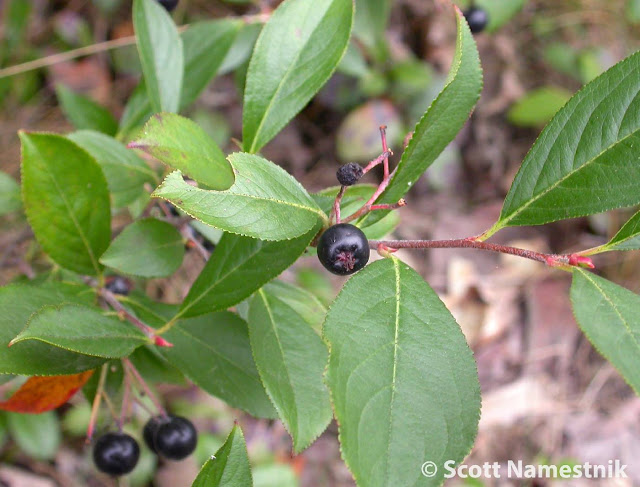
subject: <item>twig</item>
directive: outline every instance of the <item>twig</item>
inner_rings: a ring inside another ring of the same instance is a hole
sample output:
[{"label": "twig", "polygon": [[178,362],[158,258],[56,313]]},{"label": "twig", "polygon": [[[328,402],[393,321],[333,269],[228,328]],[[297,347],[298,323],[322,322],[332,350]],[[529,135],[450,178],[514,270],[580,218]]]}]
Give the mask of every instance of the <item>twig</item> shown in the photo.
[{"label": "twig", "polygon": [[105,363],[102,367],[97,387],[92,406],[88,428],[87,433],[86,443],[90,443],[94,432],[99,408],[104,388],[107,372],[108,374],[108,364]]},{"label": "twig", "polygon": [[552,267],[564,268],[577,266],[582,267],[595,268],[590,258],[582,256],[576,253],[568,254],[550,254],[524,249],[479,241],[472,238],[464,239],[438,240],[388,240],[384,241],[370,240],[368,244],[372,247],[382,246],[384,248],[396,249],[407,248],[423,249],[434,248],[471,248],[513,255],[544,263]]},{"label": "twig", "polygon": [[[381,138],[383,153],[388,154],[389,152],[387,144],[386,135],[386,125],[382,125],[379,127]],[[384,158],[384,163],[383,167],[384,169],[383,178],[388,180],[389,174],[389,156]]]},{"label": "twig", "polygon": [[335,198],[332,210],[329,218],[332,222],[335,216],[336,225],[341,222],[340,210],[341,201],[346,190],[346,186],[341,186],[339,191]]},{"label": "twig", "polygon": [[123,364],[127,367],[150,400],[151,400],[158,411],[162,416],[167,416],[167,412],[157,397],[153,393],[131,361],[127,357],[122,359]]},{"label": "twig", "polygon": [[128,406],[129,406],[131,387],[131,382],[130,378],[129,373],[125,367],[124,371],[123,388],[123,397],[121,406],[120,415],[117,421],[117,425],[120,432],[121,431],[126,420]]},{"label": "twig", "polygon": [[155,329],[147,325],[123,307],[123,306],[112,292],[105,288],[103,287],[97,289],[98,294],[113,308],[122,316],[129,321],[153,341],[154,345],[168,347],[174,346],[172,344],[157,334]]}]

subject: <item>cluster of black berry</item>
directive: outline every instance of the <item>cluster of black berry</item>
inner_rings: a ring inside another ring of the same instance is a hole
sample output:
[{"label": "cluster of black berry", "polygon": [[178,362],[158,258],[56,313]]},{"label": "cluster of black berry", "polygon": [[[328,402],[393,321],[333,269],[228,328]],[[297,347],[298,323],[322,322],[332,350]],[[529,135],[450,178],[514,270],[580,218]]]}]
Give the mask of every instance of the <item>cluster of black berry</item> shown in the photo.
[{"label": "cluster of black berry", "polygon": [[[188,419],[178,416],[168,415],[153,417],[147,422],[143,431],[144,441],[153,452],[163,458],[171,460],[182,460],[191,454],[195,449],[197,442],[197,432],[193,424]],[[109,432],[98,438],[93,449],[93,459],[96,466],[99,470],[112,476],[121,476],[129,473],[134,469],[138,462],[140,454],[140,448],[136,440],[128,434],[121,432]]]}]

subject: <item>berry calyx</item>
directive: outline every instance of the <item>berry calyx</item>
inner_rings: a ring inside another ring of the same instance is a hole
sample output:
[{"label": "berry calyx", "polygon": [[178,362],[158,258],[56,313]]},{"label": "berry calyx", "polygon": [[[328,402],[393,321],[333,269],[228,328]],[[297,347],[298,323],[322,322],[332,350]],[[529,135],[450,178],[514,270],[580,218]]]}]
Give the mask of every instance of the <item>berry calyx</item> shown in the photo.
[{"label": "berry calyx", "polygon": [[368,241],[364,233],[358,228],[350,224],[337,224],[327,229],[321,236],[318,242],[317,249],[318,257],[323,266],[332,273],[339,275],[349,275],[354,273],[363,268],[369,260],[370,252]]},{"label": "berry calyx", "polygon": [[135,439],[127,434],[119,432],[111,432],[103,435],[97,440],[93,450],[93,459],[96,466],[100,471],[112,476],[120,476],[130,473],[134,469],[138,462],[140,454],[139,446]]},{"label": "berry calyx", "polygon": [[131,286],[129,281],[125,278],[121,276],[115,276],[108,278],[105,286],[107,290],[114,294],[124,295],[128,295],[130,291]]},{"label": "berry calyx", "polygon": [[158,1],[166,10],[170,12],[170,11],[174,10],[179,2],[179,0],[158,0]]},{"label": "berry calyx", "polygon": [[362,177],[363,173],[363,168],[359,164],[355,163],[347,163],[339,168],[336,174],[337,178],[339,182],[342,186],[352,186]]},{"label": "berry calyx", "polygon": [[463,13],[465,17],[472,33],[478,33],[483,31],[486,27],[489,21],[489,17],[487,11],[479,7],[472,6]]},{"label": "berry calyx", "polygon": [[143,431],[143,435],[145,442],[153,452],[165,458],[173,460],[182,460],[191,454],[195,449],[197,442],[197,432],[193,424],[187,419],[183,417],[169,415],[165,417],[159,416],[150,419],[145,426]]}]

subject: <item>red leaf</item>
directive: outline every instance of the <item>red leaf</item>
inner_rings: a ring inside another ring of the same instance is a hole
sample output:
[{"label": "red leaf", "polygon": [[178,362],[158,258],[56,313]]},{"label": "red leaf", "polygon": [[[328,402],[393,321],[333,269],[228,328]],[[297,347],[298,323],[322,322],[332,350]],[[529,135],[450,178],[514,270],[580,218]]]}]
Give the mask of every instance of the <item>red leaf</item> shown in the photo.
[{"label": "red leaf", "polygon": [[65,403],[86,383],[93,373],[93,371],[87,371],[82,373],[71,375],[49,376],[42,377],[38,376],[31,377],[6,401],[0,403],[0,409],[13,412],[37,414],[45,412],[59,407]]}]

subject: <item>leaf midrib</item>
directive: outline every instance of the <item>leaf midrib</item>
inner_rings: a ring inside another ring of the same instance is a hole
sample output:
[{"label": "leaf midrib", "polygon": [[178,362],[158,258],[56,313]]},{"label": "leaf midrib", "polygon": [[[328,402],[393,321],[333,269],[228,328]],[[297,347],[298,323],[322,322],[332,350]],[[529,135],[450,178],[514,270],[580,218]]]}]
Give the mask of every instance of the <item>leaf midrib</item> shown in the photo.
[{"label": "leaf midrib", "polygon": [[607,302],[617,315],[627,331],[627,333],[630,337],[639,353],[640,353],[640,345],[637,340],[632,331],[628,323],[613,301],[609,297],[601,287],[591,277],[588,272],[581,269],[577,269],[596,289],[602,296]]},{"label": "leaf midrib", "polygon": [[[287,379],[287,383],[291,392],[294,406],[293,411],[295,421],[293,422],[286,421],[283,413],[283,424],[289,428],[291,428],[291,423],[294,423],[298,434],[300,426],[298,423],[297,403],[295,389],[293,386],[286,359],[277,328],[275,325],[275,320],[270,305],[262,288],[258,292],[263,302],[268,314],[271,327],[275,336],[278,347]],[[272,403],[277,410],[281,409],[273,397],[269,388],[265,387],[265,389]],[[294,448],[298,439],[296,434],[294,438]],[[257,360],[256,362],[256,366],[259,370]]]},{"label": "leaf midrib", "polygon": [[241,262],[236,266],[232,267],[227,273],[222,275],[195,299],[186,307],[181,309],[172,320],[177,320],[202,299],[207,294],[221,282],[228,278],[231,274],[235,272],[241,267],[245,265],[248,261],[252,259],[258,254],[259,254],[263,247],[261,247],[250,253],[248,258]]},{"label": "leaf midrib", "polygon": [[[79,235],[87,250],[92,264],[95,270],[97,275],[100,275],[100,268],[87,238],[68,202],[55,177],[51,171],[48,164],[46,162],[44,166],[54,185],[56,190],[59,194],[70,216],[73,223],[77,230]],[[91,157],[87,152],[86,154]],[[38,152],[40,154],[39,149]]]},{"label": "leaf midrib", "polygon": [[[531,198],[524,204],[520,206],[506,218],[501,218],[495,227],[497,229],[505,227],[512,220],[519,215],[536,201],[544,196],[548,193],[556,188],[567,179],[576,173],[588,167],[606,153],[629,138],[637,135],[640,133],[640,129],[633,131],[609,145],[596,155],[568,173],[537,195]],[[536,180],[536,183],[539,179],[539,174]]]},{"label": "leaf midrib", "polygon": [[399,325],[400,305],[400,276],[399,261],[394,258],[393,261],[395,277],[396,294],[395,292],[396,302],[395,324],[393,348],[393,367],[391,385],[391,395],[389,407],[389,437],[387,449],[385,475],[386,479],[385,484],[389,485],[390,462],[391,456],[390,452],[391,448],[391,441],[393,417],[393,405],[395,397],[396,387],[397,365]]},{"label": "leaf midrib", "polygon": [[[223,196],[236,196],[243,197],[260,201],[264,201],[276,204],[297,208],[319,216],[324,220],[327,218],[322,209],[315,209],[310,206],[304,206],[303,204],[290,202],[273,198],[263,197],[236,192],[209,190],[204,190],[201,188],[195,188],[190,186],[183,189],[179,188],[175,188],[179,191],[184,191],[192,193],[204,192],[207,193],[212,193]],[[157,190],[153,192],[152,196],[165,198],[160,194],[156,194]],[[164,184],[158,189],[165,187]]]},{"label": "leaf midrib", "polygon": [[226,362],[239,371],[243,375],[248,378],[252,380],[260,382],[259,378],[253,375],[248,374],[244,369],[244,368],[237,364],[227,357],[221,354],[216,349],[212,347],[207,343],[196,336],[192,334],[180,326],[176,326],[175,329],[195,342],[201,344],[205,348],[209,350],[220,359]]},{"label": "leaf midrib", "polygon": [[267,106],[264,111],[260,122],[255,132],[249,152],[254,153],[257,144],[256,143],[266,119],[272,108],[274,102],[285,83],[285,81],[289,78],[303,51],[305,51],[310,39],[312,38],[314,33],[325,18],[327,12],[333,3],[333,0],[328,8],[323,13],[319,22],[316,24],[301,48],[295,56],[292,62],[289,66],[273,94]]}]

